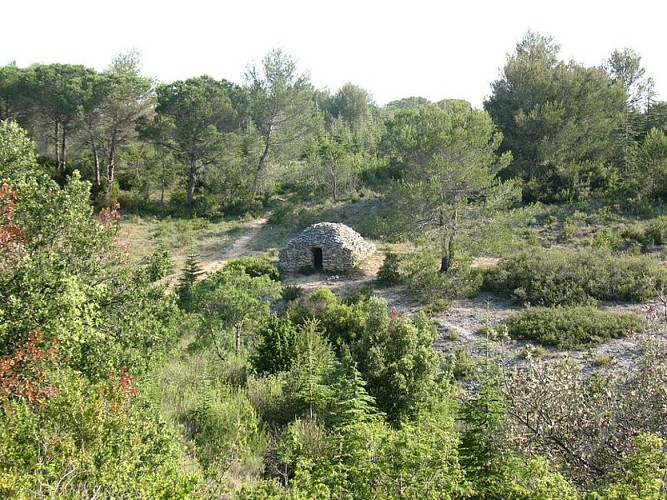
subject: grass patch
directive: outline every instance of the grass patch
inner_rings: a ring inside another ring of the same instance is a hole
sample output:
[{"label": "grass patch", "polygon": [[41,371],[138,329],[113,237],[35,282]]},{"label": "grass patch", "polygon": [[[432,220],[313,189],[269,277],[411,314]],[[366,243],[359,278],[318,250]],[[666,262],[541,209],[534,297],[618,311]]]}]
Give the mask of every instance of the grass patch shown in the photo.
[{"label": "grass patch", "polygon": [[120,224],[119,244],[127,251],[131,263],[137,262],[147,259],[159,249],[167,249],[171,254],[175,262],[175,274],[180,273],[189,252],[195,250],[200,256],[202,266],[210,261],[216,261],[227,250],[232,246],[235,240],[251,226],[252,221],[243,221],[236,219],[223,219],[212,221],[200,218],[186,219],[173,219],[169,217],[161,219],[131,216],[123,218]]},{"label": "grass patch", "polygon": [[542,345],[555,347],[562,350],[571,349],[584,349],[597,346],[611,339],[623,337],[635,332],[643,331],[643,322],[636,314],[602,311],[592,307],[578,306],[576,307],[565,307],[534,309],[528,310],[511,316],[505,323],[512,338],[536,341]]}]

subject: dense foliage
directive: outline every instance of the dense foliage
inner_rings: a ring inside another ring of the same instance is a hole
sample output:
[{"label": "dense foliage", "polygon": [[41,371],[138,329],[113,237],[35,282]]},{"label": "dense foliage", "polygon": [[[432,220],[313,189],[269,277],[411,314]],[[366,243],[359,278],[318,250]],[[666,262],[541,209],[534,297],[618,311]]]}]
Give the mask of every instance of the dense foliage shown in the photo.
[{"label": "dense foliage", "polygon": [[[505,321],[509,335],[565,349],[590,347],[642,330],[664,333],[667,235],[663,204],[667,195],[667,105],[657,102],[639,56],[629,49],[614,52],[601,68],[560,60],[554,40],[530,31],[508,58],[481,111],[455,98],[433,103],[415,96],[377,107],[369,92],[349,82],[334,92],[317,90],[288,54],[276,49],[246,71],[241,85],[203,75],[158,86],[140,74],[137,53],[119,55],[104,72],[66,63],[0,67],[0,497],[203,498],[662,498],[667,494],[667,350],[660,340],[647,341],[612,368],[601,363],[586,370],[570,358],[506,361],[504,337],[488,335],[475,355],[461,348],[442,354],[444,339],[458,340],[447,324],[448,306],[486,291],[544,308],[528,308]],[[307,225],[327,219],[348,222],[388,248],[376,280],[388,297],[404,293],[407,301],[394,310],[368,286],[347,295],[303,285],[282,286],[284,277],[274,262],[276,247]],[[271,235],[265,257],[239,257],[206,276],[199,259],[229,241],[199,247],[179,234],[171,248],[159,245],[133,260],[118,239],[123,210],[156,217],[160,232],[225,223],[241,229],[245,214],[271,213],[269,226],[256,239]],[[651,302],[644,310],[648,320],[594,308],[601,302]],[[178,250],[180,276],[169,275],[176,264],[170,249]],[[499,263],[480,263],[474,257],[502,257]]]},{"label": "dense foliage", "polygon": [[181,470],[182,453],[173,427],[164,424],[155,405],[136,386],[136,376],[148,376],[176,341],[178,310],[162,289],[152,284],[145,268],[126,268],[114,239],[117,217],[116,208],[103,209],[95,218],[88,200],[90,186],[75,175],[61,188],[40,170],[24,132],[12,123],[0,123],[0,182],[3,186],[0,202],[0,233],[2,237],[0,273],[0,437],[0,491],[3,496],[22,497],[51,496],[91,496],[103,491],[106,496],[144,496],[184,495],[193,490],[198,478]]}]

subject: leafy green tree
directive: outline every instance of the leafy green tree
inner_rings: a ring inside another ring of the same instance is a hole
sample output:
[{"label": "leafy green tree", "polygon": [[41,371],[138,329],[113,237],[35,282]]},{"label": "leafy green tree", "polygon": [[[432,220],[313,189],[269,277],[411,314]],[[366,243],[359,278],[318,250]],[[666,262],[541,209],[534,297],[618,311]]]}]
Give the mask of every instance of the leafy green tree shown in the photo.
[{"label": "leafy green tree", "polygon": [[46,128],[45,137],[52,146],[53,161],[57,169],[64,170],[67,162],[67,147],[69,136],[78,126],[79,106],[92,90],[92,83],[95,76],[94,70],[80,65],[60,64],[37,64],[24,73],[20,88],[26,94],[30,108],[30,122],[34,130],[38,130],[43,123]]},{"label": "leafy green tree", "polygon": [[594,498],[634,500],[644,499],[653,500],[664,498],[667,493],[667,455],[662,437],[652,434],[639,434],[634,440],[635,448],[632,452],[625,455],[621,461],[616,477],[616,481],[607,487],[600,496],[596,495]]},{"label": "leafy green tree", "polygon": [[655,128],[663,131],[667,130],[667,102],[662,101],[650,105],[646,111],[645,115],[646,121],[646,131]]},{"label": "leafy green tree", "polygon": [[90,203],[90,185],[74,174],[62,188],[40,170],[25,133],[13,123],[1,123],[0,134],[4,139],[0,144],[0,185],[6,184],[8,195],[0,202],[4,216],[2,232],[12,234],[11,257],[4,252],[0,270],[0,298],[2,313],[0,317],[0,354],[9,354],[22,345],[25,336],[39,329],[44,332],[46,342],[56,338],[68,364],[92,378],[97,378],[123,366],[137,375],[143,373],[161,356],[174,340],[176,310],[161,290],[147,283],[145,270],[123,266],[123,257],[115,241],[119,212],[115,209],[104,208],[95,218]]},{"label": "leafy green tree", "polygon": [[501,426],[505,417],[506,409],[504,398],[500,385],[501,377],[496,368],[488,367],[489,373],[483,375],[479,388],[471,398],[462,408],[461,415],[465,427],[462,433],[460,446],[461,454],[461,462],[470,476],[476,484],[478,490],[485,491],[503,464],[503,447]]},{"label": "leafy green tree", "polygon": [[202,347],[211,346],[221,359],[225,359],[225,353],[229,346],[231,336],[236,353],[240,353],[244,336],[269,317],[270,309],[270,299],[280,296],[280,285],[266,276],[251,277],[241,269],[224,270],[224,267],[197,285],[194,294],[194,308],[203,315],[204,324],[199,334],[198,342]]},{"label": "leafy green tree", "polygon": [[298,327],[293,323],[289,314],[278,316],[274,314],[264,326],[258,331],[258,340],[255,346],[255,351],[252,356],[252,363],[256,370],[261,373],[275,373],[281,371],[289,371],[296,354],[296,342],[298,335]]},{"label": "leafy green tree", "polygon": [[358,176],[355,170],[355,155],[351,152],[352,146],[352,135],[346,125],[339,119],[335,119],[330,126],[330,132],[321,137],[318,142],[316,152],[312,155],[310,160],[314,163],[316,170],[312,178],[313,183],[319,188],[323,188],[331,199],[335,202],[339,200],[340,196],[349,193],[354,189]]},{"label": "leafy green tree", "polygon": [[109,289],[98,280],[105,274],[104,267],[115,259],[107,250],[112,246],[113,228],[106,228],[92,217],[88,187],[78,176],[73,176],[63,189],[45,176],[34,161],[34,155],[24,149],[29,143],[21,130],[11,124],[3,125],[3,135],[13,137],[0,147],[0,159],[9,159],[9,164],[0,164],[0,182],[7,183],[14,193],[11,203],[12,223],[21,236],[21,251],[17,259],[2,267],[0,299],[3,303],[3,321],[7,326],[0,350],[12,350],[18,343],[22,335],[40,328],[51,338],[59,338],[65,354],[77,360],[82,344],[95,338],[94,327],[99,317],[99,309],[93,304],[109,293]]},{"label": "leafy green tree", "polygon": [[376,422],[382,420],[382,415],[378,412],[375,399],[369,395],[366,389],[367,384],[358,369],[348,347],[346,345],[342,350],[340,362],[335,375],[335,381],[331,387],[333,394],[332,403],[327,420],[338,429],[364,422]]},{"label": "leafy green tree", "polygon": [[192,437],[198,462],[203,466],[205,477],[217,482],[222,482],[224,474],[231,468],[248,467],[248,462],[251,458],[255,447],[262,448],[263,437],[258,416],[244,392],[217,382],[200,388],[192,408],[181,418],[188,432]]},{"label": "leafy green tree", "polygon": [[353,347],[353,353],[362,375],[367,382],[369,394],[374,397],[380,410],[386,414],[388,421],[395,425],[415,417],[422,410],[428,407],[438,396],[439,388],[437,355],[432,347],[435,333],[426,316],[420,315],[412,321],[398,316],[392,317],[388,314],[386,301],[372,297],[369,302],[369,316],[362,336]]},{"label": "leafy green tree", "polygon": [[274,49],[265,56],[260,67],[254,66],[248,69],[244,77],[249,96],[249,111],[253,124],[263,143],[263,149],[260,155],[255,169],[253,190],[256,195],[262,192],[262,183],[266,181],[268,161],[270,157],[303,140],[313,129],[314,118],[313,93],[311,84],[307,75],[298,73],[295,61],[280,49]]},{"label": "leafy green tree", "polygon": [[0,121],[11,120],[18,121],[23,111],[21,104],[21,98],[20,85],[22,74],[25,70],[17,67],[15,62],[0,68]]},{"label": "leafy green tree", "polygon": [[[119,151],[126,150],[139,138],[136,129],[137,120],[149,113],[153,106],[152,83],[150,79],[141,75],[139,56],[135,51],[116,57],[108,69],[100,75],[99,85],[94,100],[98,100],[98,106],[92,110],[88,111],[90,143],[94,161],[98,162],[98,154],[103,154],[106,174],[107,196],[111,195],[114,185],[115,175]],[[98,118],[91,123],[93,117]]]},{"label": "leafy green tree", "polygon": [[459,462],[458,451],[458,436],[454,429],[453,420],[445,404],[440,403],[432,412],[424,412],[414,421],[406,423],[398,430],[393,432],[386,437],[381,448],[375,494],[380,498],[466,498],[471,496],[472,488],[466,479],[464,470]]},{"label": "leafy green tree", "polygon": [[192,494],[200,480],[195,473],[184,472],[183,455],[175,430],[160,419],[158,409],[138,389],[134,378],[125,373],[108,375],[106,379],[96,382],[90,382],[76,372],[60,368],[52,380],[57,388],[57,395],[47,401],[42,401],[38,410],[23,402],[4,403],[0,411],[0,496],[7,498],[29,498],[47,494],[54,497],[78,498],[102,495],[113,497],[156,497],[169,496],[183,498]]},{"label": "leafy green tree", "polygon": [[171,152],[178,161],[186,166],[187,188],[187,203],[191,209],[194,201],[197,178],[202,169],[216,165],[219,159],[229,133],[235,126],[236,113],[232,106],[226,84],[207,76],[198,77],[159,86],[156,90],[157,100],[156,115],[153,121],[142,123],[143,135]]},{"label": "leafy green tree", "polygon": [[636,159],[637,175],[636,184],[638,193],[642,196],[650,198],[656,198],[667,199],[667,155],[667,136],[664,131],[653,128],[648,133],[635,155]]},{"label": "leafy green tree", "polygon": [[431,104],[431,101],[423,97],[414,96],[410,97],[404,98],[389,102],[385,105],[385,109],[392,110],[409,109],[413,109],[417,108]]},{"label": "leafy green tree", "polygon": [[334,119],[339,119],[348,127],[351,132],[353,152],[375,154],[380,137],[381,126],[380,128],[378,111],[369,92],[358,86],[348,82],[341,87],[331,99],[330,113]]},{"label": "leafy green tree", "polygon": [[497,156],[496,152],[503,135],[497,133],[489,115],[479,110],[445,110],[435,104],[413,109],[399,110],[388,124],[385,145],[390,160],[400,177],[390,196],[396,220],[400,227],[423,237],[424,232],[441,255],[440,272],[447,272],[456,258],[456,242],[460,232],[462,220],[481,215],[485,209],[502,209],[516,199],[516,188],[510,183],[500,184],[495,180],[496,173],[508,164],[510,155]]},{"label": "leafy green tree", "polygon": [[40,170],[37,165],[37,159],[34,144],[23,129],[16,122],[7,120],[0,122],[0,179],[7,181],[18,182],[35,175]]},{"label": "leafy green tree", "polygon": [[620,131],[622,146],[622,161],[627,172],[630,165],[632,150],[636,146],[641,127],[640,123],[643,119],[641,111],[647,109],[654,95],[654,83],[652,79],[646,76],[646,71],[641,64],[641,57],[633,49],[626,48],[621,51],[615,50],[604,64],[613,84],[622,88],[626,96],[626,100],[623,109],[622,125]]},{"label": "leafy green tree", "polygon": [[596,182],[603,182],[606,174],[596,176],[580,166],[588,162],[604,164],[612,159],[614,151],[614,132],[618,130],[625,99],[625,91],[619,86],[610,85],[608,74],[601,68],[587,68],[575,62],[566,63],[558,59],[559,47],[552,38],[529,31],[517,45],[514,53],[508,59],[499,77],[492,85],[492,94],[483,104],[503,134],[502,151],[512,151],[513,161],[505,175],[515,175],[529,181],[526,194],[530,196],[555,196],[563,189],[582,193]]}]

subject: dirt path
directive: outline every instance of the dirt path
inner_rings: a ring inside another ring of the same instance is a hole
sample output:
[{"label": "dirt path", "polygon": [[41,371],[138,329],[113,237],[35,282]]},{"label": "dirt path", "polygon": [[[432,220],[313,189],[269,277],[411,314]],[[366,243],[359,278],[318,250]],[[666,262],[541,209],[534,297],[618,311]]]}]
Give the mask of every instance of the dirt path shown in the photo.
[{"label": "dirt path", "polygon": [[235,239],[231,247],[225,250],[213,247],[201,252],[201,267],[208,276],[219,269],[229,260],[246,255],[259,254],[256,252],[249,250],[249,244],[252,240],[262,229],[268,221],[268,214],[251,222],[240,236]]}]

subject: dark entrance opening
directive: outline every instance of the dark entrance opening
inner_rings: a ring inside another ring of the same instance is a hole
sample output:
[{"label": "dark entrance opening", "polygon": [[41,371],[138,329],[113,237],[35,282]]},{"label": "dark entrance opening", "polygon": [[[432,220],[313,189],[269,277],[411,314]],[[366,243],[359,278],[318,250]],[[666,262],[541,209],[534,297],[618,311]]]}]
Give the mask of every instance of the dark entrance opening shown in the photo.
[{"label": "dark entrance opening", "polygon": [[312,248],[313,258],[313,264],[314,268],[318,271],[321,271],[323,268],[323,255],[322,248],[314,247],[316,248]]}]

